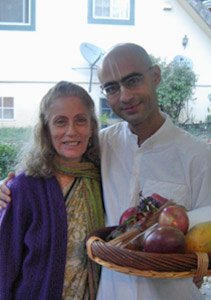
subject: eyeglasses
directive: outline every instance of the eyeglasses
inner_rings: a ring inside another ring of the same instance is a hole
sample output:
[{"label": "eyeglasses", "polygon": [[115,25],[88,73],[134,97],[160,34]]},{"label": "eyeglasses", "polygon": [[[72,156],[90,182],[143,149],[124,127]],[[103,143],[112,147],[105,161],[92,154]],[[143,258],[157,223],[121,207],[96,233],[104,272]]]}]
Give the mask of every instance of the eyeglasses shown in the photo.
[{"label": "eyeglasses", "polygon": [[130,90],[134,89],[138,87],[143,83],[144,79],[144,75],[153,68],[152,65],[151,67],[147,69],[144,73],[133,73],[129,75],[122,79],[123,80],[108,83],[103,86],[105,87],[102,87],[102,91],[105,96],[109,98],[119,95],[120,93],[121,86],[122,86]]}]

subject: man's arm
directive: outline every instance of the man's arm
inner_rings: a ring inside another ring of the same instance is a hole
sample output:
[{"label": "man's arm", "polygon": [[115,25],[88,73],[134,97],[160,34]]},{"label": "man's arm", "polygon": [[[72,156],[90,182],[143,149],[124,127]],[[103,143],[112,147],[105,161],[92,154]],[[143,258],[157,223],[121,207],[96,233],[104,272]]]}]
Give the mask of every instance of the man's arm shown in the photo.
[{"label": "man's arm", "polygon": [[8,203],[11,201],[10,192],[10,191],[6,185],[9,181],[11,179],[15,176],[15,173],[11,172],[7,175],[9,176],[1,181],[0,182],[0,211],[4,208],[6,208]]}]

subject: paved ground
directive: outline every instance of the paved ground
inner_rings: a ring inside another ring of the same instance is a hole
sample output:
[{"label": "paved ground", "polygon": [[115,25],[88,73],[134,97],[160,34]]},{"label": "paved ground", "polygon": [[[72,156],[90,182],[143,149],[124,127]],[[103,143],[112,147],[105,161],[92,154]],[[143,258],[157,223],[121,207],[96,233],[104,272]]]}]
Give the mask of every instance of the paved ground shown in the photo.
[{"label": "paved ground", "polygon": [[201,287],[201,292],[204,293],[202,294],[206,296],[206,300],[211,300],[211,276],[205,276],[204,278],[204,282]]}]

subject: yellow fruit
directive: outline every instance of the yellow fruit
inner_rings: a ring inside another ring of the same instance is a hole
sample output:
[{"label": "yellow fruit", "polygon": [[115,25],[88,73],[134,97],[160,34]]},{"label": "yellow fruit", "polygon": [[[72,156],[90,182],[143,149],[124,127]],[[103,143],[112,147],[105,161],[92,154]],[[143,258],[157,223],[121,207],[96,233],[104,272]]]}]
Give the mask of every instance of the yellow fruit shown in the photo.
[{"label": "yellow fruit", "polygon": [[204,252],[208,253],[211,252],[211,221],[207,222],[203,222],[196,225],[192,228],[190,230],[185,236],[186,246],[186,251],[187,253],[196,252]]}]

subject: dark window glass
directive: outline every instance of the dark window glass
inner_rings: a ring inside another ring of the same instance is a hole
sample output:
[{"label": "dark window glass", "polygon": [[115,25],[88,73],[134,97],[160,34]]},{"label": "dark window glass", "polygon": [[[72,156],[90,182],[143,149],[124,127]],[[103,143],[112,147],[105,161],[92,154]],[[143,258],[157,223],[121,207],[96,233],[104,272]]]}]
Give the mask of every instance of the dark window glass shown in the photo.
[{"label": "dark window glass", "polygon": [[35,30],[35,0],[0,0],[0,30]]},{"label": "dark window glass", "polygon": [[100,114],[101,116],[105,114],[107,114],[107,118],[110,119],[119,119],[119,118],[112,110],[112,109],[109,104],[106,98],[100,98],[100,110],[101,108]]}]

